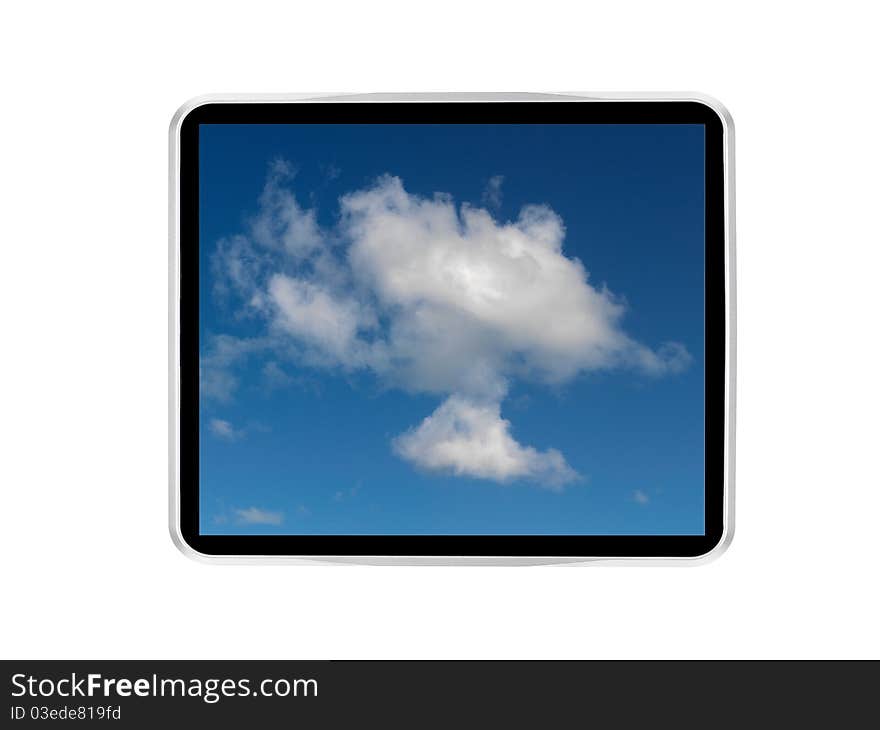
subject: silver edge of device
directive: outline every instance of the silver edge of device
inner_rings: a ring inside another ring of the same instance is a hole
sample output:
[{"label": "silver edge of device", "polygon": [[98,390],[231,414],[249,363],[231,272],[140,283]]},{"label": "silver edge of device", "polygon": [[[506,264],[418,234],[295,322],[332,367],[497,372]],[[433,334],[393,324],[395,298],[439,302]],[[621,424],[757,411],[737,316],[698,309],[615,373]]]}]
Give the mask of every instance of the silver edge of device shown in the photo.
[{"label": "silver edge of device", "polygon": [[[518,566],[541,565],[572,566],[685,566],[706,564],[720,556],[732,542],[734,531],[736,351],[734,141],[734,124],[730,113],[718,100],[698,92],[646,92],[480,93],[384,93],[362,94],[318,93],[284,94],[215,94],[196,97],[183,104],[174,115],[170,124],[169,199],[169,524],[172,540],[185,555],[200,562],[215,564],[361,565]],[[197,107],[211,103],[304,103],[491,102],[520,102],[696,101],[710,108],[718,115],[723,127],[723,163],[724,169],[726,325],[723,529],[721,539],[708,553],[693,557],[609,556],[543,556],[305,555],[210,555],[199,552],[187,543],[180,530],[180,463],[179,430],[180,402],[179,321],[180,258],[179,229],[180,205],[178,184],[180,168],[179,137],[181,125],[186,116]]]}]

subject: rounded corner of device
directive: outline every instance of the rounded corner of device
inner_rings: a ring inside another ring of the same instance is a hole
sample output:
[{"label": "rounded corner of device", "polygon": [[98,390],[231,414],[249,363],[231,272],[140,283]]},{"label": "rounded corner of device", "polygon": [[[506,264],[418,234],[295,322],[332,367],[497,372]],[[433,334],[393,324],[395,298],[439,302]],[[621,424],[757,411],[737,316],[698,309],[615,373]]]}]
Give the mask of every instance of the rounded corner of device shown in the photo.
[{"label": "rounded corner of device", "polygon": [[716,561],[727,552],[733,540],[735,532],[732,520],[725,527],[718,539],[708,550],[685,561],[688,565],[695,566],[703,566]]},{"label": "rounded corner of device", "polygon": [[197,109],[201,107],[218,101],[217,97],[205,94],[187,99],[175,112],[172,117],[169,126],[170,132],[173,138],[178,134],[188,116]]},{"label": "rounded corner of device", "polygon": [[691,92],[689,95],[690,100],[707,108],[716,115],[727,133],[732,135],[734,131],[734,119],[728,108],[718,98],[702,92]]},{"label": "rounded corner of device", "polygon": [[216,560],[216,556],[199,551],[183,534],[177,521],[172,520],[169,524],[169,531],[170,537],[173,543],[182,554],[191,560],[201,564],[205,564],[212,563]]}]

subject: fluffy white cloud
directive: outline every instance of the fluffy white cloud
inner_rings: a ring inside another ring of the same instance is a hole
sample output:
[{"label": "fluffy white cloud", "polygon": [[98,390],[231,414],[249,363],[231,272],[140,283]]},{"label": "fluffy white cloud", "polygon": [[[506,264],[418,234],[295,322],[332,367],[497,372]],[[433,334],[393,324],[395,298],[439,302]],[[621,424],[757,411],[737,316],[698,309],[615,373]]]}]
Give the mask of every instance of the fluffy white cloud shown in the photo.
[{"label": "fluffy white cloud", "polygon": [[380,307],[391,314],[388,342],[392,360],[401,364],[394,380],[407,382],[418,390],[449,392],[469,389],[475,378],[482,383],[489,372],[495,381],[512,376],[555,382],[566,381],[581,371],[627,366],[655,374],[680,367],[683,348],[653,351],[628,337],[619,326],[625,307],[606,287],[593,287],[581,262],[563,255],[564,226],[560,218],[546,206],[525,206],[516,222],[497,223],[486,210],[464,206],[459,210],[447,195],[426,199],[406,193],[399,178],[385,177],[370,189],[346,196],[342,202],[350,272],[362,288],[378,299]]},{"label": "fluffy white cloud", "polygon": [[552,449],[543,452],[519,444],[510,434],[510,422],[500,417],[500,404],[473,402],[461,396],[451,396],[416,428],[396,437],[393,447],[400,456],[424,468],[449,471],[455,474],[506,482],[515,479],[530,479],[547,488],[556,490],[579,477],[559,451]]},{"label": "fluffy white cloud", "polygon": [[[314,211],[303,209],[284,184],[292,172],[278,162],[260,200],[260,209],[244,234],[220,242],[214,264],[222,287],[237,293],[246,314],[263,318],[272,349],[309,366],[371,372],[388,387],[447,396],[447,400],[419,426],[395,440],[395,452],[423,467],[500,481],[526,478],[556,489],[576,476],[559,452],[519,445],[510,434],[510,424],[500,416],[500,406],[513,379],[562,384],[582,372],[625,367],[655,376],[687,368],[691,357],[680,343],[666,343],[654,350],[629,337],[620,326],[626,305],[605,287],[592,284],[583,263],[564,254],[565,227],[559,216],[547,206],[525,206],[514,221],[498,221],[486,210],[456,203],[446,194],[425,198],[407,192],[399,178],[387,176],[340,199],[340,221],[331,231],[321,231]],[[206,382],[223,391],[223,380],[216,374]]]},{"label": "fluffy white cloud", "polygon": [[284,515],[280,512],[266,510],[252,506],[244,509],[234,509],[233,513],[237,522],[245,524],[280,525],[283,521]]}]

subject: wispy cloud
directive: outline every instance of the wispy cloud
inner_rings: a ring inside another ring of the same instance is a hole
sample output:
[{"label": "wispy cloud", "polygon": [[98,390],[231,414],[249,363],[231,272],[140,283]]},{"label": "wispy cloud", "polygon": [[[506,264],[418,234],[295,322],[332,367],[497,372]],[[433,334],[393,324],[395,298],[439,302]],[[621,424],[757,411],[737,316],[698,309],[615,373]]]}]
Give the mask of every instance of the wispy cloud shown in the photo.
[{"label": "wispy cloud", "polygon": [[227,441],[235,441],[244,437],[244,431],[236,428],[227,420],[217,418],[213,418],[209,422],[208,426],[211,433],[218,438]]},{"label": "wispy cloud", "polygon": [[334,501],[339,502],[355,497],[360,491],[362,487],[362,483],[359,480],[356,484],[345,489],[341,489],[336,491],[333,496]]},{"label": "wispy cloud", "polygon": [[[685,369],[692,359],[683,344],[668,341],[653,349],[629,336],[621,326],[627,307],[607,286],[593,284],[582,262],[563,253],[566,231],[562,219],[546,205],[526,205],[514,221],[496,220],[487,209],[456,205],[448,194],[426,198],[408,192],[399,178],[388,176],[340,198],[340,223],[331,230],[321,230],[316,211],[301,207],[289,186],[289,168],[276,164],[260,200],[260,209],[243,234],[219,242],[214,265],[226,288],[238,296],[242,313],[265,323],[264,337],[246,344],[220,340],[203,360],[203,368],[214,376],[205,378],[221,394],[235,389],[220,377],[234,360],[255,351],[257,341],[274,359],[341,374],[371,372],[383,385],[408,392],[433,394],[443,399],[432,415],[393,441],[395,453],[422,468],[501,482],[525,479],[555,490],[578,476],[559,451],[520,444],[500,411],[512,381],[522,380],[553,385],[564,384],[584,372],[622,368],[658,377]],[[486,204],[500,203],[502,177],[491,180]]]},{"label": "wispy cloud", "polygon": [[504,179],[503,175],[495,175],[489,179],[483,192],[482,199],[485,204],[495,209],[500,208],[503,199],[502,186]]},{"label": "wispy cloud", "polygon": [[269,338],[240,338],[223,334],[216,334],[207,336],[207,348],[200,355],[199,369],[200,383],[200,395],[204,400],[226,403],[231,401],[240,384],[239,378],[236,374],[236,368],[249,357],[256,353],[263,352],[275,346]]},{"label": "wispy cloud", "polygon": [[265,363],[261,371],[265,385],[271,390],[283,388],[289,385],[293,380],[276,361],[272,360]]},{"label": "wispy cloud", "polygon": [[236,522],[243,524],[260,525],[271,525],[276,526],[282,524],[284,517],[283,512],[271,511],[252,506],[244,509],[234,509],[233,514]]},{"label": "wispy cloud", "polygon": [[644,491],[640,489],[635,489],[632,493],[631,497],[634,502],[640,505],[647,505],[651,501],[649,495]]},{"label": "wispy cloud", "polygon": [[336,180],[340,176],[342,171],[335,163],[330,163],[325,165],[321,165],[320,168],[326,180],[331,181]]}]

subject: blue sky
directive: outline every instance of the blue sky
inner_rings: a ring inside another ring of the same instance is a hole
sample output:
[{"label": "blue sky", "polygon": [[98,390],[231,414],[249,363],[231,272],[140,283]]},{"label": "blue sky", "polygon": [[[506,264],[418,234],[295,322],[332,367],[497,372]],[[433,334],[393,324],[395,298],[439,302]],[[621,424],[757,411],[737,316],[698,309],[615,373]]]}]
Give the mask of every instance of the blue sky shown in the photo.
[{"label": "blue sky", "polygon": [[200,132],[200,334],[202,385],[200,439],[201,531],[208,534],[703,534],[703,127],[695,125],[206,125]]}]

